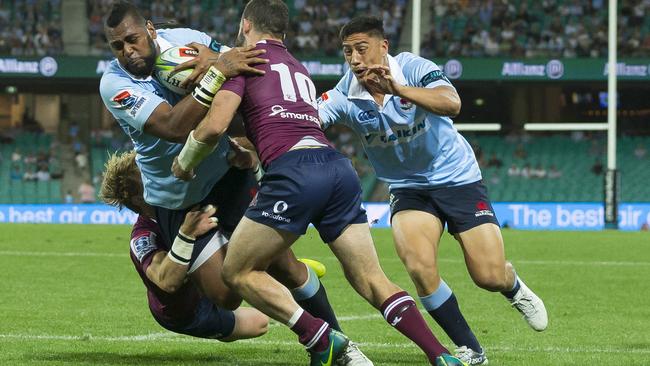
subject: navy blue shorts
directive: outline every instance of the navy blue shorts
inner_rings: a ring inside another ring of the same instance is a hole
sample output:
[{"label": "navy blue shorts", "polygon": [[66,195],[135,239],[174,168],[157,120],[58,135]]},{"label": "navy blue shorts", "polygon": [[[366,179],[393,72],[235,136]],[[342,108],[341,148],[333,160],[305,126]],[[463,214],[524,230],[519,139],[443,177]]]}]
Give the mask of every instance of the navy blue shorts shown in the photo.
[{"label": "navy blue shorts", "polygon": [[[200,202],[201,207],[210,204],[217,207],[217,217],[219,221],[218,227],[203,235],[196,240],[190,264],[191,268],[198,256],[218,231],[228,238],[243,216],[251,200],[257,192],[257,183],[251,170],[243,170],[231,168],[215,185],[207,197]],[[173,210],[155,206],[156,218],[166,250],[169,250],[185,218],[186,213],[192,208]]]},{"label": "navy blue shorts", "polygon": [[349,159],[334,149],[328,148],[317,148],[315,149],[301,149],[287,152],[268,165],[258,193],[245,214],[249,219],[268,226],[300,235],[304,234],[309,224],[313,223],[325,244],[336,240],[349,224],[368,223],[365,211],[361,206],[362,193],[358,177]]},{"label": "navy blue shorts", "polygon": [[154,313],[154,319],[164,328],[173,332],[201,338],[220,339],[231,335],[235,326],[235,316],[233,311],[222,309],[217,307],[208,298],[202,298],[198,303],[193,317],[189,321],[178,324],[173,324],[168,321],[157,318]]},{"label": "navy blue shorts", "polygon": [[459,186],[425,189],[403,188],[391,189],[390,196],[391,219],[397,212],[405,210],[414,210],[427,212],[439,218],[448,228],[450,234],[461,233],[480,225],[487,223],[499,224],[488,197],[487,189],[481,181]]}]

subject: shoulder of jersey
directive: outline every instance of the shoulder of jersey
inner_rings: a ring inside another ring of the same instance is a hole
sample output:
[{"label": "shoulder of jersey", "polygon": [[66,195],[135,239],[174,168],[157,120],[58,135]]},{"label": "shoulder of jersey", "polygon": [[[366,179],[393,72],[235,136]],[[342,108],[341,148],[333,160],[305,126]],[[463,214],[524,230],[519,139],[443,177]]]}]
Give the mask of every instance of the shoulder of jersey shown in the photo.
[{"label": "shoulder of jersey", "polygon": [[420,59],[422,58],[410,52],[402,52],[395,56],[394,56],[398,63],[402,64],[415,60]]}]

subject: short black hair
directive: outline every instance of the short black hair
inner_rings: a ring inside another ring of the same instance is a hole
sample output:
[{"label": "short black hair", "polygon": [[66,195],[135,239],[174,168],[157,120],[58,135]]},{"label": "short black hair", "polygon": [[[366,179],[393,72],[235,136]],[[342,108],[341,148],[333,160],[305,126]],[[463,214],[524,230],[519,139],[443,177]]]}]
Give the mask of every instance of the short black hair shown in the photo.
[{"label": "short black hair", "polygon": [[359,33],[363,33],[384,39],[386,39],[382,19],[374,16],[360,16],[354,18],[342,27],[339,36],[341,41],[345,40],[348,37],[353,34]]},{"label": "short black hair", "polygon": [[289,26],[289,11],[287,6],[282,0],[251,0],[246,5],[243,12],[243,18],[248,20],[253,23],[255,29],[261,33],[267,33],[279,38],[283,38],[287,31]]},{"label": "short black hair", "polygon": [[135,19],[140,21],[142,25],[146,25],[146,20],[142,15],[137,7],[132,3],[128,1],[123,0],[119,0],[112,3],[108,13],[105,20],[105,26],[109,28],[114,28],[120,24],[124,19],[125,17],[130,16]]}]

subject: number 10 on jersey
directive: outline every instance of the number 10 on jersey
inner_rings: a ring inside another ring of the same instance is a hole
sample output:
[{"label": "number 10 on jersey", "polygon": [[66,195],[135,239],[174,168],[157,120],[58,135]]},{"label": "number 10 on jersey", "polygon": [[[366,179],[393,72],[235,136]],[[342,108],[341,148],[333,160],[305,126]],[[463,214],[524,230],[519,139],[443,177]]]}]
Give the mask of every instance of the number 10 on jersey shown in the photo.
[{"label": "number 10 on jersey", "polygon": [[318,105],[317,104],[316,89],[312,80],[306,75],[297,71],[292,76],[288,66],[283,63],[269,65],[271,69],[279,74],[281,83],[281,87],[285,101],[297,102],[296,88],[294,86],[294,81],[298,88],[298,91],[302,100],[317,109]]}]

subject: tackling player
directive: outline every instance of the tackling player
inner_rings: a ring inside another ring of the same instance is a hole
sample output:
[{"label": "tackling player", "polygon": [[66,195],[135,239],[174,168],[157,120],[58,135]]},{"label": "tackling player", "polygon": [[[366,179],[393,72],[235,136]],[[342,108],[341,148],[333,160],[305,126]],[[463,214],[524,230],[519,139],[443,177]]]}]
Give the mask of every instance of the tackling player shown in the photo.
[{"label": "tackling player", "polygon": [[203,338],[217,339],[226,342],[242,339],[258,337],[266,333],[268,325],[268,318],[256,309],[241,307],[233,311],[221,309],[200,293],[199,289],[191,282],[187,282],[189,265],[174,255],[174,247],[192,246],[196,239],[216,227],[215,208],[211,205],[200,211],[192,210],[187,213],[170,252],[162,242],[161,233],[154,219],[154,209],[142,200],[142,185],[140,181],[140,173],[135,163],[135,151],[112,156],[107,163],[100,192],[101,199],[108,204],[121,208],[126,207],[140,215],[132,230],[130,245],[130,257],[147,290],[147,299],[152,316],[163,327],[173,332]]},{"label": "tackling player", "polygon": [[503,240],[472,149],[465,139],[455,130],[449,117],[456,116],[460,110],[460,99],[455,89],[443,73],[433,62],[406,52],[393,57],[389,53],[381,19],[361,16],[351,21],[342,28],[340,35],[345,59],[351,68],[334,89],[324,93],[319,101],[319,115],[324,127],[338,122],[349,126],[360,136],[369,159],[380,179],[390,184],[391,221],[396,249],[415,285],[422,304],[459,348],[456,355],[470,364],[488,363],[484,353],[461,313],[456,298],[447,284],[440,278],[437,268],[438,246],[445,224],[461,245],[469,272],[476,285],[490,291],[500,291],[525,318],[533,329],[541,331],[547,327],[547,313],[543,303],[517,276],[511,264],[505,260]]},{"label": "tackling player", "polygon": [[[206,113],[214,95],[225,78],[244,72],[261,75],[265,72],[248,65],[264,63],[265,59],[257,58],[265,51],[249,48],[237,48],[218,55],[220,45],[205,34],[191,29],[155,29],[150,21],[146,21],[135,6],[128,2],[120,1],[113,4],[105,21],[106,37],[115,57],[101,78],[100,91],[104,103],[124,131],[133,141],[137,154],[135,158],[141,174],[144,201],[154,209],[161,236],[161,242],[166,249],[170,248],[187,213],[191,206],[212,204],[218,207],[219,233],[215,228],[197,239],[193,249],[175,253],[189,263],[191,277],[203,292],[213,303],[225,308],[233,309],[239,306],[241,298],[225,285],[221,277],[221,267],[225,253],[221,249],[227,242],[227,236],[238,223],[256,189],[256,183],[249,170],[231,169],[226,160],[230,144],[224,141],[196,171],[196,178],[191,182],[184,182],[173,177],[170,170],[173,158],[182,148],[181,143]],[[182,97],[166,89],[151,75],[156,57],[168,47],[189,44],[199,51],[194,71],[209,69],[203,77],[195,75],[199,82],[191,96]],[[324,288],[316,276],[302,264],[296,261],[283,261],[287,257],[278,257],[274,274],[293,289],[292,293],[300,304],[325,318],[338,328],[338,324]]]},{"label": "tackling player", "polygon": [[416,343],[426,354],[431,363],[461,365],[434,337],[410,296],[386,278],[379,264],[364,211],[361,207],[361,191],[359,181],[349,160],[332,148],[319,126],[315,87],[303,65],[289,53],[282,41],[287,30],[289,21],[287,5],[279,0],[252,0],[245,6],[240,25],[240,40],[265,50],[269,64],[255,66],[266,73],[263,77],[236,77],[225,83],[216,95],[207,116],[189,136],[185,146],[173,164],[174,175],[191,180],[195,167],[216,148],[238,109],[243,113],[248,137],[254,144],[266,171],[257,195],[233,234],[223,267],[223,278],[248,302],[268,315],[290,327],[310,353],[312,365],[332,365],[344,353],[349,341],[342,333],[332,330],[328,323],[311,315],[292,300],[286,289],[264,271],[273,258],[290,247],[312,222],[317,229],[321,237],[330,247],[341,263],[347,278],[357,292],[378,309],[389,323]]}]

